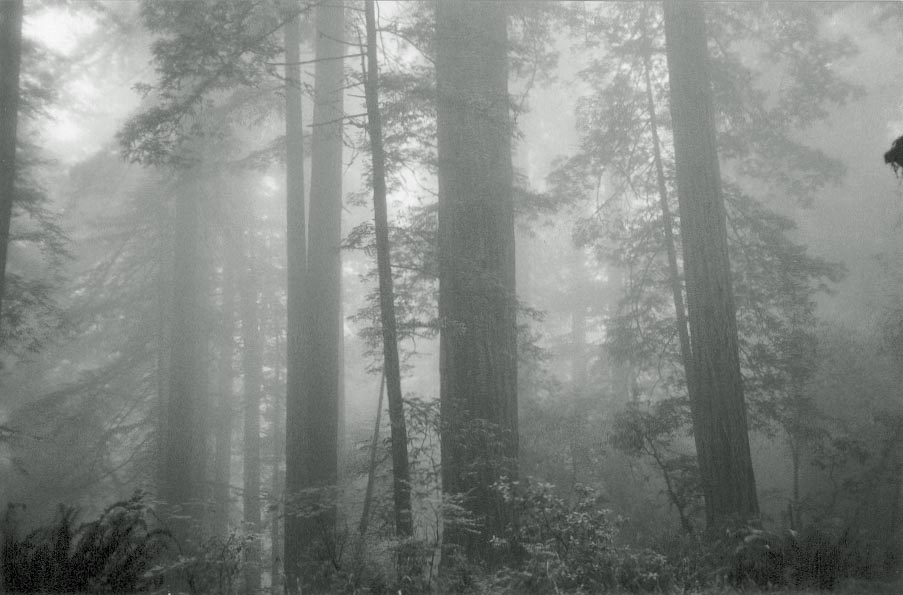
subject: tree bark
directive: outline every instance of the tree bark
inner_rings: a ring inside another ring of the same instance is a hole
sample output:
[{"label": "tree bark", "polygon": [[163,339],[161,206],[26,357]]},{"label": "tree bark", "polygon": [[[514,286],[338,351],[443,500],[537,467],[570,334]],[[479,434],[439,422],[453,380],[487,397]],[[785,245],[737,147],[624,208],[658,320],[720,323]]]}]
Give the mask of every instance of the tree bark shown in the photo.
[{"label": "tree bark", "polygon": [[750,449],[739,357],[736,316],[728,255],[725,214],[715,136],[714,111],[709,69],[704,15],[699,2],[688,0],[665,0],[665,24],[675,150],[676,172],[686,279],[693,384],[690,393],[694,432],[706,505],[707,525],[713,527],[725,522],[750,519],[759,513]]},{"label": "tree bark", "polygon": [[305,427],[309,448],[307,452],[307,487],[334,486],[337,481],[340,368],[343,327],[341,317],[341,251],[342,173],[342,136],[344,61],[336,58],[347,52],[341,41],[344,37],[344,5],[338,0],[331,0],[318,6],[316,13],[316,53],[311,162],[310,212],[307,301],[310,330],[311,364],[307,392],[309,412]]},{"label": "tree bark", "polygon": [[[315,567],[335,563],[335,502],[328,491],[336,486],[338,479],[338,429],[339,423],[343,324],[341,318],[341,234],[343,145],[342,132],[344,72],[342,56],[347,52],[344,46],[344,4],[338,0],[318,4],[316,11],[315,50],[316,54],[311,159],[311,174],[307,282],[305,288],[305,323],[309,365],[306,371],[303,394],[305,414],[301,422],[304,447],[300,484],[315,501],[309,502],[319,512],[306,515],[301,521],[306,541],[306,556],[312,565],[302,572],[308,577],[326,577]],[[327,587],[316,580],[308,585],[314,591]]]},{"label": "tree bark", "polygon": [[23,0],[9,0],[0,2],[0,328],[2,328],[2,318],[8,247],[17,173],[16,154],[20,92],[19,86],[21,54],[21,36],[23,13]]},{"label": "tree bark", "polygon": [[584,302],[583,289],[580,285],[580,280],[584,278],[583,253],[578,251],[576,255],[575,268],[578,276],[575,280],[575,285],[573,289],[571,309],[571,379],[572,387],[576,393],[585,389],[588,379],[588,371],[586,351],[587,308]]},{"label": "tree bark", "polygon": [[157,245],[157,309],[158,323],[155,348],[156,352],[156,415],[155,458],[154,480],[159,489],[164,485],[166,469],[166,434],[169,400],[171,341],[172,326],[170,318],[172,310],[171,301],[173,297],[172,283],[174,278],[173,273],[174,261],[172,251],[172,220],[162,217],[157,223],[158,230]]},{"label": "tree bark", "polygon": [[261,578],[260,557],[261,506],[260,501],[260,454],[261,450],[260,429],[260,407],[263,378],[262,361],[262,348],[257,300],[259,283],[255,274],[250,241],[246,240],[246,231],[239,228],[236,232],[236,243],[240,268],[239,286],[241,315],[242,359],[244,400],[243,446],[243,511],[245,531],[255,537],[246,543],[244,554],[244,569],[245,591],[249,595],[259,591]]},{"label": "tree bark", "polygon": [[204,340],[200,326],[204,312],[202,290],[203,265],[201,251],[199,194],[194,183],[184,183],[177,189],[175,214],[174,247],[173,294],[170,319],[172,325],[169,364],[169,396],[167,413],[164,479],[160,495],[165,502],[194,516],[201,514],[199,506],[203,495],[205,446],[206,434],[203,416],[205,403],[201,396],[205,394],[202,355]]},{"label": "tree bark", "polygon": [[404,416],[397,334],[394,291],[391,264],[387,208],[385,160],[378,95],[379,83],[374,0],[367,0],[365,7],[366,18],[367,56],[366,101],[368,117],[368,131],[371,140],[374,216],[384,359],[384,369],[389,409],[393,468],[393,496],[396,534],[399,538],[409,538],[413,533],[406,425]]},{"label": "tree bark", "polygon": [[214,477],[215,533],[224,538],[228,531],[230,499],[232,438],[233,404],[234,311],[235,305],[235,291],[233,238],[227,231],[223,237],[222,313],[219,366],[219,384],[218,388],[219,400],[216,410]]},{"label": "tree bark", "polygon": [[377,407],[370,447],[367,482],[363,501],[361,517],[358,528],[360,539],[359,544],[361,553],[363,550],[363,544],[369,525],[373,492],[375,487],[376,469],[378,464],[379,436],[383,403],[385,380],[385,371],[381,376],[379,386]]},{"label": "tree bark", "polygon": [[293,9],[288,2],[285,30],[286,155],[287,273],[286,370],[286,465],[284,549],[283,560],[287,593],[300,594],[302,578],[301,560],[307,539],[303,520],[291,511],[306,483],[306,451],[304,425],[307,414],[305,407],[305,372],[308,367],[306,346],[304,293],[306,284],[307,257],[306,224],[304,189],[304,149],[300,65],[300,18],[296,15],[292,17]]},{"label": "tree bark", "polygon": [[509,113],[506,13],[504,3],[439,0],[436,21],[436,64],[438,99],[440,334],[440,380],[442,481],[445,494],[464,496],[464,507],[482,527],[477,535],[445,518],[444,543],[462,546],[472,559],[494,564],[499,555],[489,543],[493,535],[503,535],[510,519],[510,511],[490,486],[502,477],[515,477],[518,449],[517,420],[517,373],[514,226],[512,180],[511,127]]},{"label": "tree bark", "polygon": [[[284,513],[284,474],[283,465],[285,450],[285,436],[284,421],[285,409],[283,400],[275,393],[272,414],[272,458],[271,558],[271,595],[283,594],[282,567],[280,520]],[[282,342],[281,337],[284,330],[283,322],[278,314],[279,309],[277,297],[271,295],[268,301],[275,346],[274,386],[280,386],[281,382]]]},{"label": "tree bark", "polygon": [[644,24],[644,79],[649,120],[653,144],[653,154],[662,220],[662,228],[666,249],[672,297],[674,305],[681,360],[689,392],[695,391],[691,377],[693,370],[691,365],[692,353],[683,294],[683,286],[677,258],[677,248],[674,236],[674,225],[669,202],[669,196],[658,130],[659,126],[653,91],[651,76],[652,69],[649,43]]}]

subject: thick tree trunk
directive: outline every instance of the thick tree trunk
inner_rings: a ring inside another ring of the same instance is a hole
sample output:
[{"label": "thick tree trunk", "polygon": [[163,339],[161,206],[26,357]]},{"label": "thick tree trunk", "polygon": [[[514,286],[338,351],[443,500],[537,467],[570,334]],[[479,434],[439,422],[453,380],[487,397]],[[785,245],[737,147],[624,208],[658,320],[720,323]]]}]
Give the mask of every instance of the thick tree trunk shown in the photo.
[{"label": "thick tree trunk", "polygon": [[692,379],[692,368],[691,364],[692,353],[683,294],[683,286],[677,256],[677,248],[674,236],[674,225],[670,207],[660,139],[658,132],[658,120],[653,91],[651,76],[652,69],[649,42],[644,28],[644,41],[647,45],[644,49],[644,80],[648,114],[653,143],[653,154],[662,220],[662,229],[667,253],[669,278],[675,311],[677,332],[678,332],[681,361],[684,368],[686,381],[690,391],[694,391]]},{"label": "thick tree trunk", "polygon": [[393,469],[393,495],[396,535],[400,538],[409,538],[413,532],[406,427],[403,407],[392,272],[391,266],[388,219],[387,211],[385,159],[378,96],[379,83],[374,6],[374,0],[367,0],[365,8],[366,16],[367,58],[366,101],[373,166],[373,188],[374,216],[384,359],[384,368],[389,408]]},{"label": "thick tree trunk", "polygon": [[220,343],[218,401],[216,408],[214,470],[214,530],[217,535],[226,537],[228,530],[230,503],[233,405],[234,312],[235,304],[234,254],[232,234],[225,232],[223,237],[222,316]]},{"label": "thick tree trunk", "polygon": [[506,13],[504,3],[440,0],[437,11],[436,65],[438,93],[440,337],[440,393],[442,424],[441,447],[443,491],[466,498],[463,504],[482,528],[476,535],[446,518],[444,542],[462,546],[472,559],[493,563],[498,555],[489,543],[493,535],[502,535],[509,520],[509,511],[490,486],[500,478],[515,476],[518,450],[517,419],[517,378],[514,225],[512,186],[511,128],[509,113]]},{"label": "thick tree trunk", "polygon": [[714,112],[708,60],[704,15],[699,2],[688,0],[665,0],[665,19],[678,194],[680,209],[691,348],[692,381],[690,395],[695,438],[706,503],[707,522],[710,527],[733,519],[742,520],[757,516],[759,512],[749,445],[747,423],[739,358],[736,317],[728,256],[725,212],[715,138]]},{"label": "thick tree trunk", "polygon": [[287,275],[286,432],[286,501],[283,560],[287,593],[300,594],[302,577],[302,558],[307,539],[303,520],[292,512],[292,505],[306,485],[306,450],[304,426],[306,417],[304,389],[307,351],[304,323],[305,312],[304,293],[306,282],[307,254],[303,167],[304,163],[304,150],[300,72],[300,47],[299,16],[294,16],[285,24],[285,43],[286,143]]},{"label": "thick tree trunk", "polygon": [[202,290],[203,267],[201,253],[199,193],[195,192],[195,184],[184,184],[177,191],[175,217],[174,247],[173,296],[171,303],[171,336],[169,366],[170,377],[165,444],[165,463],[160,496],[164,501],[195,516],[199,516],[204,480],[204,460],[206,433],[203,421],[205,387],[202,366],[202,353],[204,342],[201,326],[204,312]]},{"label": "thick tree trunk", "polygon": [[309,415],[306,427],[309,443],[307,475],[310,487],[335,485],[337,479],[337,450],[341,350],[342,346],[341,293],[341,251],[342,174],[343,60],[333,58],[344,55],[346,50],[341,41],[344,36],[344,7],[340,1],[332,0],[317,7],[316,34],[315,93],[312,136],[308,278],[307,294],[310,330],[311,368],[308,380]]},{"label": "thick tree trunk", "polygon": [[2,328],[2,318],[9,236],[15,191],[16,173],[16,149],[18,125],[20,64],[21,58],[21,36],[23,12],[23,0],[7,0],[0,3],[0,328]]},{"label": "thick tree trunk", "polygon": [[244,401],[243,440],[243,514],[245,531],[255,537],[247,542],[244,557],[245,592],[250,595],[259,591],[261,578],[260,557],[261,506],[260,501],[260,455],[261,451],[260,428],[260,407],[263,378],[261,337],[257,302],[259,285],[251,255],[251,242],[245,239],[244,230],[237,230],[236,244],[240,266],[239,285],[241,316],[242,360]]},{"label": "thick tree trunk", "polygon": [[[337,58],[344,55],[344,4],[339,0],[319,4],[316,11],[316,41],[315,89],[311,154],[311,174],[307,284],[305,288],[305,328],[309,331],[306,340],[310,364],[304,381],[303,456],[301,486],[306,489],[322,489],[317,503],[311,503],[321,512],[307,515],[302,521],[307,543],[307,555],[313,565],[304,573],[310,577],[324,575],[316,569],[324,563],[333,564],[335,552],[334,501],[328,491],[336,486],[338,479],[338,438],[342,339],[341,274],[342,152],[343,147],[342,130],[344,83],[343,60]],[[315,581],[309,585],[315,591],[326,586]]]}]

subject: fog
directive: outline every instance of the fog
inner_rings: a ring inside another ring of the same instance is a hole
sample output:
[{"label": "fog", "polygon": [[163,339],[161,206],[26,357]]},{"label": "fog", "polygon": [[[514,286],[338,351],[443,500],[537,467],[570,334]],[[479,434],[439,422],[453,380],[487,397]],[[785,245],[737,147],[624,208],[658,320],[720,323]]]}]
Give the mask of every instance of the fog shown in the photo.
[{"label": "fog", "polygon": [[472,593],[725,592],[729,589],[839,590],[846,593],[897,592],[903,541],[903,139],[903,7],[887,2],[610,1],[111,0],[31,2],[0,1],[0,233],[6,281],[0,287],[0,592],[306,593]]}]

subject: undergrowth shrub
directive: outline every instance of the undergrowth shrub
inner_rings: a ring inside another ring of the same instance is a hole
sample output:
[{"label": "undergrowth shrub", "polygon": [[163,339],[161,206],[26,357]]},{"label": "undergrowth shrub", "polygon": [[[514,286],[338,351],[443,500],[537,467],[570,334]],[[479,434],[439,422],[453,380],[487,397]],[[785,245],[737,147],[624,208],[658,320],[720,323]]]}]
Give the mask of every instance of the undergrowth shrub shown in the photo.
[{"label": "undergrowth shrub", "polygon": [[208,535],[198,532],[196,538],[170,539],[166,552],[159,556],[156,564],[147,570],[146,577],[151,583],[164,585],[168,591],[179,592],[186,592],[192,595],[215,593],[219,595],[229,595],[238,591],[242,584],[241,579],[243,567],[243,552],[251,536],[243,535],[233,531],[226,536]]},{"label": "undergrowth shrub", "polygon": [[859,538],[852,530],[826,525],[812,525],[799,532],[775,532],[744,524],[719,531],[662,536],[647,547],[625,545],[616,538],[624,520],[605,508],[603,498],[590,488],[577,487],[573,501],[561,499],[548,484],[502,483],[495,487],[513,509],[517,523],[506,536],[497,538],[498,546],[512,553],[510,563],[480,582],[481,591],[487,593],[518,594],[629,592],[695,592],[722,588],[757,589],[774,588],[832,590],[845,580],[875,578],[874,565],[868,562],[876,557],[869,543]]},{"label": "undergrowth shrub", "polygon": [[754,585],[760,587],[781,586],[794,588],[832,590],[844,579],[855,578],[874,578],[869,561],[871,557],[868,542],[861,539],[849,528],[842,529],[837,527],[817,525],[810,525],[799,532],[791,531],[776,533],[753,528],[745,528],[736,534],[732,568],[728,576],[731,582],[738,586]]},{"label": "undergrowth shrub", "polygon": [[147,520],[148,507],[142,494],[137,493],[132,498],[111,505],[94,521],[77,524],[78,511],[71,507],[61,506],[56,518],[51,524],[37,529],[23,537],[19,536],[8,511],[5,523],[1,563],[4,589],[8,592],[41,592],[52,593],[75,592],[105,593],[137,591],[148,586],[147,571],[156,557],[164,547],[168,536],[165,531],[149,528]]},{"label": "undergrowth shrub", "polygon": [[615,540],[622,519],[605,508],[602,497],[589,487],[577,486],[574,501],[568,502],[554,493],[550,484],[514,483],[496,485],[503,497],[516,511],[517,524],[506,539],[513,543],[500,544],[519,554],[513,564],[496,572],[490,579],[489,593],[593,593],[618,589],[634,591],[657,591],[666,589],[671,583],[671,570],[665,557],[649,549],[637,549],[617,544]]}]

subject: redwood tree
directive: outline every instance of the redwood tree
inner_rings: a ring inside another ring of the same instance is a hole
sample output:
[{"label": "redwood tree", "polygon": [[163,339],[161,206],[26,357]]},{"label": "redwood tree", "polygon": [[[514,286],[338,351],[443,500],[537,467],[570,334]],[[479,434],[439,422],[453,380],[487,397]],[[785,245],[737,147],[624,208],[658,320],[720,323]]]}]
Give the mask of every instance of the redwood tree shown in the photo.
[{"label": "redwood tree", "polygon": [[240,300],[244,405],[243,434],[243,517],[246,531],[255,538],[246,543],[244,564],[245,592],[251,594],[256,593],[260,587],[261,570],[260,565],[260,543],[257,537],[261,531],[261,504],[260,500],[261,478],[261,436],[260,409],[263,380],[263,357],[258,300],[259,279],[254,267],[252,233],[251,229],[236,229],[236,238],[239,273],[238,278]]},{"label": "redwood tree", "polygon": [[711,526],[733,519],[743,520],[757,516],[759,511],[749,446],[747,422],[739,357],[736,315],[729,265],[724,203],[715,137],[714,111],[704,14],[699,2],[688,0],[665,0],[665,24],[675,150],[676,171],[687,294],[688,319],[691,344],[689,384],[694,433],[706,505],[707,523]]},{"label": "redwood tree", "polygon": [[179,507],[189,506],[192,513],[199,514],[201,510],[194,508],[203,496],[205,458],[204,403],[200,396],[205,394],[205,372],[202,364],[205,340],[202,328],[204,317],[204,300],[202,280],[205,274],[202,250],[201,202],[200,182],[190,179],[198,174],[195,170],[187,170],[180,175],[187,179],[176,186],[173,251],[174,260],[170,319],[171,328],[170,335],[169,384],[164,443],[164,461],[160,491],[163,501]]},{"label": "redwood tree", "polygon": [[[341,236],[343,147],[342,130],[344,85],[343,56],[346,51],[344,44],[344,5],[339,0],[317,4],[315,23],[315,60],[313,122],[311,137],[311,174],[306,277],[303,285],[304,365],[300,389],[300,416],[290,423],[299,443],[290,447],[298,457],[286,462],[295,474],[292,495],[305,490],[304,514],[299,519],[292,540],[303,540],[303,550],[295,551],[307,561],[298,571],[301,584],[309,583],[312,588],[323,587],[321,567],[335,562],[334,501],[327,492],[336,485],[338,477],[338,434],[342,381]],[[297,63],[298,59],[287,55],[286,63]]]},{"label": "redwood tree", "polygon": [[506,509],[491,487],[499,478],[515,475],[518,449],[517,422],[517,381],[514,222],[512,183],[511,126],[509,112],[506,7],[504,3],[439,0],[436,19],[436,68],[438,99],[439,264],[441,447],[443,491],[463,498],[463,507],[482,528],[476,535],[446,517],[444,541],[463,546],[474,559],[490,559],[492,535],[502,535],[508,520]]},{"label": "redwood tree", "polygon": [[306,381],[307,416],[304,423],[307,446],[305,472],[307,487],[334,485],[337,480],[337,448],[340,401],[341,351],[342,347],[341,276],[342,149],[343,87],[343,60],[337,59],[346,52],[342,39],[344,35],[344,7],[340,1],[329,1],[318,6],[316,12],[316,47],[315,82],[311,147],[311,171],[309,217],[308,269],[305,299],[309,327],[310,369]]},{"label": "redwood tree", "polygon": [[216,534],[226,538],[228,534],[230,499],[233,410],[233,361],[235,349],[234,333],[235,305],[235,264],[234,238],[230,225],[222,232],[223,258],[221,283],[222,287],[222,319],[220,331],[220,351],[218,365],[217,403],[215,409],[213,482],[214,530]]},{"label": "redwood tree", "polygon": [[391,265],[386,191],[386,169],[378,91],[379,79],[376,45],[375,0],[367,0],[365,7],[367,46],[367,67],[365,87],[369,137],[371,141],[374,215],[384,360],[384,376],[388,393],[393,471],[393,492],[396,534],[400,537],[409,537],[413,534],[406,424],[404,416],[397,334],[394,291]]},{"label": "redwood tree", "polygon": [[2,317],[6,272],[7,252],[15,189],[16,171],[16,146],[18,123],[22,20],[23,14],[23,0],[8,0],[0,3],[0,317]]},{"label": "redwood tree", "polygon": [[284,541],[284,566],[286,593],[299,593],[302,575],[301,559],[306,539],[304,524],[299,516],[291,513],[289,504],[296,500],[305,486],[305,451],[303,425],[305,419],[304,396],[304,375],[307,355],[304,332],[304,294],[307,260],[303,162],[304,152],[300,66],[300,47],[299,16],[291,14],[291,7],[286,12],[285,35],[286,206],[287,217],[286,246],[287,250],[286,401],[286,465],[285,488],[286,507]]}]

